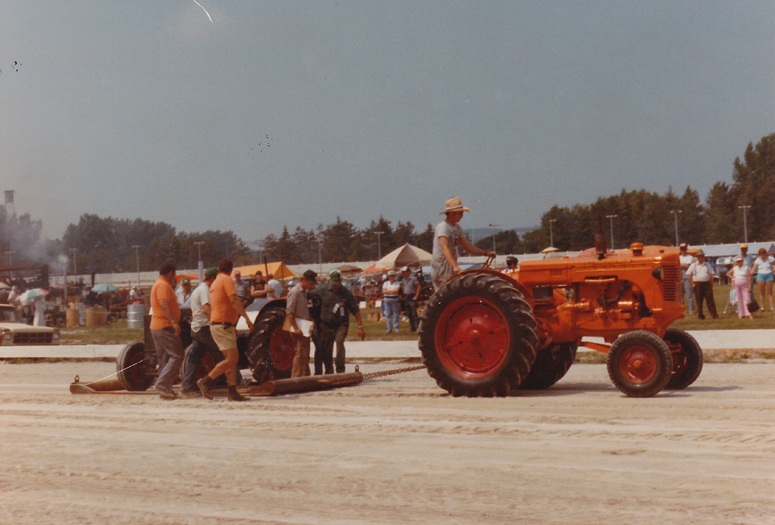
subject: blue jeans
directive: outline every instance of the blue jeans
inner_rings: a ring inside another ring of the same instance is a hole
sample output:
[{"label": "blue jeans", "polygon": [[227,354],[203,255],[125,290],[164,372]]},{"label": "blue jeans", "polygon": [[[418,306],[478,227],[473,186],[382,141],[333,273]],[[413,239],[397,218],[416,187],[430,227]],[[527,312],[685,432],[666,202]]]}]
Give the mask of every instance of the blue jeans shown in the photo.
[{"label": "blue jeans", "polygon": [[682,303],[684,294],[688,298],[689,313],[694,314],[696,310],[694,292],[693,285],[688,279],[684,278],[681,282],[682,288]]},{"label": "blue jeans", "polygon": [[405,299],[405,311],[410,324],[410,331],[414,332],[418,329],[419,321],[417,311],[418,305],[413,297]]},{"label": "blue jeans", "polygon": [[384,301],[385,314],[387,325],[387,331],[389,332],[393,331],[399,332],[399,319],[400,307],[398,298],[385,298]]}]

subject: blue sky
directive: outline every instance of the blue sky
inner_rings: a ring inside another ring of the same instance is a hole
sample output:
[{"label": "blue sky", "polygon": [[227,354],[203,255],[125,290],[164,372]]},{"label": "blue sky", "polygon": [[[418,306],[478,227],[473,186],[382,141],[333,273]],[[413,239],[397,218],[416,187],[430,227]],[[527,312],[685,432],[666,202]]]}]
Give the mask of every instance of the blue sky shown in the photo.
[{"label": "blue sky", "polygon": [[273,2],[198,0],[132,1],[0,1],[0,180],[16,192],[16,211],[41,219],[48,237],[57,238],[84,213],[168,222],[183,231],[232,230],[247,242],[299,226],[308,229],[343,218],[362,228],[381,215],[392,222],[411,221],[420,229],[437,221],[445,199],[457,195],[472,209],[462,226],[528,227],[553,205],[587,204],[600,196],[641,188],[660,193],[694,187],[703,199],[714,182],[731,179],[732,162],[748,145],[775,131],[775,2],[637,1],[378,2],[362,1]]}]

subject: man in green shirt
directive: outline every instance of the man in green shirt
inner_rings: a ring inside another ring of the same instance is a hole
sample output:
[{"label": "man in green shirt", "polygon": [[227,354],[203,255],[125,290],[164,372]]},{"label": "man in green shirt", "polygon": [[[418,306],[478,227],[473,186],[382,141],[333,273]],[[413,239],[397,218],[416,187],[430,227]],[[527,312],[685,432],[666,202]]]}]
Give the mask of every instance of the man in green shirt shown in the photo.
[{"label": "man in green shirt", "polygon": [[358,334],[362,341],[366,338],[358,303],[351,292],[342,285],[341,275],[336,269],[329,273],[330,280],[327,285],[318,287],[315,291],[310,291],[308,295],[320,304],[321,332],[321,349],[315,353],[315,375],[321,374],[325,365],[325,374],[333,373],[333,347],[336,342],[336,373],[345,373],[345,349],[344,344],[349,328],[349,318],[350,314],[354,315],[358,324]]}]

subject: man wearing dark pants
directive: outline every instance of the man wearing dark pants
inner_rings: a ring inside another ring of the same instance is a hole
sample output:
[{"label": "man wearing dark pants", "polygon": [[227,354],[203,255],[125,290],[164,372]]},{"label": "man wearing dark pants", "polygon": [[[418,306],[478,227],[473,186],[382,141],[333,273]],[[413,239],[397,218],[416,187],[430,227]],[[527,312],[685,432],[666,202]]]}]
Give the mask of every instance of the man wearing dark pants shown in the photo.
[{"label": "man wearing dark pants", "polygon": [[151,335],[157,355],[159,374],[155,384],[155,388],[163,399],[176,399],[177,397],[172,388],[174,382],[177,377],[184,354],[184,350],[180,338],[181,328],[179,324],[180,318],[180,311],[176,295],[172,287],[176,282],[176,270],[174,265],[170,263],[164,263],[161,268],[157,279],[152,288],[150,301],[152,310],[152,316],[150,326]]},{"label": "man wearing dark pants", "polygon": [[324,364],[326,374],[333,373],[332,366],[334,345],[336,342],[336,373],[344,373],[346,356],[344,343],[349,329],[349,315],[353,313],[358,323],[358,333],[361,340],[366,339],[358,304],[351,292],[346,288],[342,286],[341,275],[337,270],[332,270],[329,275],[330,279],[328,284],[310,293],[318,298],[320,303],[321,331],[320,335],[322,350],[320,358],[316,350],[315,359],[316,375],[320,374]]},{"label": "man wearing dark pants", "polygon": [[417,312],[420,289],[417,277],[413,275],[408,267],[404,267],[402,270],[403,279],[401,283],[404,297],[405,312],[410,324],[410,331],[414,332],[418,329],[419,321]]},{"label": "man wearing dark pants", "polygon": [[213,355],[221,355],[210,331],[210,311],[209,288],[217,276],[217,269],[213,267],[206,270],[204,276],[204,280],[191,295],[189,303],[192,311],[191,331],[192,347],[186,360],[184,377],[180,389],[180,396],[185,397],[197,397],[201,395],[196,383],[196,372],[207,350],[213,351]]},{"label": "man wearing dark pants", "polygon": [[697,260],[690,265],[686,272],[686,276],[693,284],[696,301],[696,305],[699,319],[704,321],[703,306],[703,301],[707,301],[708,310],[714,320],[718,318],[713,292],[712,283],[714,274],[711,265],[706,262],[703,249],[698,249],[696,253]]}]

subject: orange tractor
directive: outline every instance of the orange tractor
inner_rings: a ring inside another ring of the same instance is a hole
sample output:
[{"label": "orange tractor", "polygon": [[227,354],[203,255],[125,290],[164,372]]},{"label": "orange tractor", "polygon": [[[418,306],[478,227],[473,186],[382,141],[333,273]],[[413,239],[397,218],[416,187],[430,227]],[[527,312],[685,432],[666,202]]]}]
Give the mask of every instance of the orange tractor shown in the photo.
[{"label": "orange tractor", "polygon": [[[694,338],[684,331],[668,327],[676,320],[684,317],[684,307],[680,300],[680,268],[677,250],[633,244],[630,250],[606,256],[605,243],[596,238],[596,253],[590,256],[523,262],[515,276],[485,268],[466,271],[450,279],[432,296],[423,312],[419,332],[419,344],[424,364],[439,386],[454,396],[504,396],[516,389],[536,390],[549,388],[563,377],[574,360],[579,345],[607,354],[607,368],[612,384],[629,397],[651,397],[665,388],[682,389],[693,383],[701,372],[703,361],[702,351]],[[584,337],[602,338],[606,343],[584,341]]]}]

